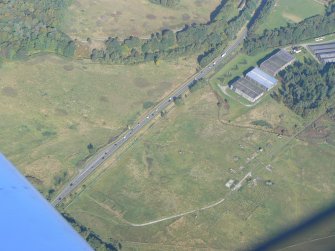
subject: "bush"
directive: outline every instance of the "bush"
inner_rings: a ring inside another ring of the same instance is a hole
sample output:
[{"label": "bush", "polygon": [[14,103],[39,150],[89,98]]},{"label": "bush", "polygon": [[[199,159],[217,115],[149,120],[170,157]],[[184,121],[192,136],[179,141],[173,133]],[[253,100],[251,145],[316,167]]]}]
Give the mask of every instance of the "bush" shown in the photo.
[{"label": "bush", "polygon": [[272,129],[273,127],[271,124],[264,120],[257,120],[250,123],[253,125],[259,126],[267,128]]},{"label": "bush", "polygon": [[150,108],[154,106],[154,103],[151,101],[145,101],[143,104],[143,108],[146,109]]}]

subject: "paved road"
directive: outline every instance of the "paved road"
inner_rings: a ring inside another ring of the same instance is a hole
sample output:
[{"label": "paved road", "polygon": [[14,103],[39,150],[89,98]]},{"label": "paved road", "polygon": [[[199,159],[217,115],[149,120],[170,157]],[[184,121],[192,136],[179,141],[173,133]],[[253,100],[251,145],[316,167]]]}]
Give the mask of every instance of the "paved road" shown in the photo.
[{"label": "paved road", "polygon": [[186,82],[179,87],[161,102],[133,127],[125,132],[123,136],[115,142],[111,144],[91,158],[89,162],[85,165],[83,169],[76,177],[71,180],[70,184],[66,185],[63,189],[52,202],[53,205],[56,206],[73,191],[92,173],[104,162],[110,157],[123,145],[128,141],[144,127],[147,125],[173,102],[174,98],[180,96],[185,93],[194,82],[194,81],[199,80],[205,77],[215,68],[220,64],[224,62],[225,58],[235,50],[243,41],[246,36],[247,32],[246,30],[242,30],[238,35],[238,37],[220,56],[215,59],[208,65]]}]

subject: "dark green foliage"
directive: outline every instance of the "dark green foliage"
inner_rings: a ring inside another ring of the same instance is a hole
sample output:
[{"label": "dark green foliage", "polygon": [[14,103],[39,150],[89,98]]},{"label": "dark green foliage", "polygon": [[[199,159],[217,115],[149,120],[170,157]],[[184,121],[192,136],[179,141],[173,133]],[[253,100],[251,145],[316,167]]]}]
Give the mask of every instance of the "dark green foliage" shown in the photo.
[{"label": "dark green foliage", "polygon": [[42,51],[49,51],[66,56],[71,56],[74,54],[75,46],[74,42],[65,34],[57,29],[59,25],[59,21],[70,0],[35,0],[15,1],[5,0],[0,2],[0,57],[3,57],[11,59],[21,59],[26,57],[35,52]]},{"label": "dark green foliage", "polygon": [[328,117],[329,118],[334,121],[335,121],[335,107],[331,107],[327,109],[326,113]]},{"label": "dark green foliage", "polygon": [[260,35],[254,34],[250,34],[248,38],[245,40],[244,47],[248,54],[255,54],[268,48],[272,48],[279,47],[291,44],[296,44],[302,41],[321,36],[335,32],[335,2],[333,1],[328,7],[324,15],[319,15],[308,18],[296,24],[289,24],[285,27],[282,27],[271,30],[266,30]]},{"label": "dark green foliage", "polygon": [[184,105],[184,101],[182,97],[183,96],[177,96],[179,97],[174,97],[173,100],[174,102],[177,106]]},{"label": "dark green foliage", "polygon": [[228,25],[226,30],[225,31],[226,35],[230,38],[232,39],[236,37],[236,35],[241,28],[252,18],[253,14],[256,10],[260,1],[261,0],[248,0],[250,1],[246,1],[246,5],[244,9],[241,12],[240,10],[239,16],[235,18],[228,22]]},{"label": "dark green foliage", "polygon": [[151,61],[156,61],[159,59],[170,59],[178,57],[185,56],[201,52],[201,54],[198,59],[201,66],[203,66],[219,55],[227,45],[228,40],[234,38],[236,34],[247,22],[251,17],[253,13],[256,9],[260,0],[247,0],[246,6],[238,15],[229,21],[220,13],[226,11],[226,7],[230,9],[232,5],[227,2],[223,4],[216,10],[215,17],[208,24],[194,24],[187,26],[182,30],[175,33],[170,30],[164,30],[160,32],[153,33],[149,39],[140,39],[133,36],[121,41],[116,38],[109,38],[106,42],[106,49],[102,50],[93,49],[91,56],[92,60],[104,63],[111,63],[132,64]]},{"label": "dark green foliage", "polygon": [[67,175],[67,171],[64,171],[62,174],[55,176],[53,182],[55,186],[57,186],[61,184],[66,179]]},{"label": "dark green foliage", "polygon": [[101,238],[101,237],[91,230],[85,226],[76,221],[74,218],[69,215],[65,213],[62,213],[63,217],[73,226],[80,235],[82,235],[91,246],[94,250],[105,251],[116,251],[120,250],[122,246],[121,245],[120,243],[114,240],[111,240],[111,242],[107,242],[102,239]]},{"label": "dark green foliage", "polygon": [[233,15],[238,5],[236,2],[236,1],[227,0],[223,0],[219,6],[211,13],[211,20],[214,21],[220,21],[220,20],[228,22],[230,20],[234,17]]},{"label": "dark green foliage", "polygon": [[304,63],[297,62],[293,65],[288,67],[285,71],[280,72],[279,74],[282,79],[282,86],[276,94],[277,100],[282,100],[285,104],[287,106],[299,115],[304,116],[308,114],[312,111],[320,107],[327,100],[335,96],[335,64],[327,65],[323,67],[319,65],[316,61],[305,59]]},{"label": "dark green foliage", "polygon": [[93,153],[94,151],[94,145],[91,143],[90,142],[87,146],[87,148],[89,152],[89,153]]},{"label": "dark green foliage", "polygon": [[192,93],[193,92],[197,90],[200,89],[205,86],[207,85],[208,81],[204,80],[205,79],[202,79],[194,81],[193,80],[192,84],[189,85],[189,89]]},{"label": "dark green foliage", "polygon": [[271,125],[271,124],[264,120],[255,120],[257,121],[252,121],[251,124],[254,125],[263,127],[271,129],[272,128],[274,127]]},{"label": "dark green foliage", "polygon": [[151,101],[145,101],[143,104],[143,108],[146,109],[150,108],[154,106],[154,103]]},{"label": "dark green foliage", "polygon": [[248,29],[249,33],[254,31],[262,24],[263,24],[266,19],[270,14],[277,1],[275,0],[262,0],[262,2],[260,6],[257,10],[255,14],[251,20],[248,25]]},{"label": "dark green foliage", "polygon": [[180,2],[180,0],[150,0],[150,2],[157,4],[159,4],[163,6],[169,7],[173,7],[177,6]]}]

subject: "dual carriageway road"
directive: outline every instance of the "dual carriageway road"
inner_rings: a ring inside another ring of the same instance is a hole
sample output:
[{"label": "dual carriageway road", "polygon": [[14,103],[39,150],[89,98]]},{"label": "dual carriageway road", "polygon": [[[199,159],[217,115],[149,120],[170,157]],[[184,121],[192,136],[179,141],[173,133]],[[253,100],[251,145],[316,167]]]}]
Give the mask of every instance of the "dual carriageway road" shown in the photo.
[{"label": "dual carriageway road", "polygon": [[81,172],[71,180],[55,198],[52,203],[55,207],[60,203],[84,182],[84,180],[88,177],[109,158],[115,154],[122,146],[136,135],[156,117],[169,106],[173,103],[174,98],[178,97],[184,94],[195,81],[202,79],[209,75],[216,66],[224,64],[224,60],[234,52],[241,44],[244,40],[247,34],[247,30],[243,29],[238,35],[235,41],[223,51],[221,55],[213,60],[210,64],[205,67],[176,89],[168,96],[165,98],[156,106],[134,126],[126,131],[121,138],[106,147],[97,153],[86,163]]}]

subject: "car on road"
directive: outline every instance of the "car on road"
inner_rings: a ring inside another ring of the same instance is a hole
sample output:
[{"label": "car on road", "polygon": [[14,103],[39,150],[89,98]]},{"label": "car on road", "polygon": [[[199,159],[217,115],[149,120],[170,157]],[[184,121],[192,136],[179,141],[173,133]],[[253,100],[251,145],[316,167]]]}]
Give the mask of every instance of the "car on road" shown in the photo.
[{"label": "car on road", "polygon": [[223,59],[226,55],[226,53],[223,53],[221,56]]}]

